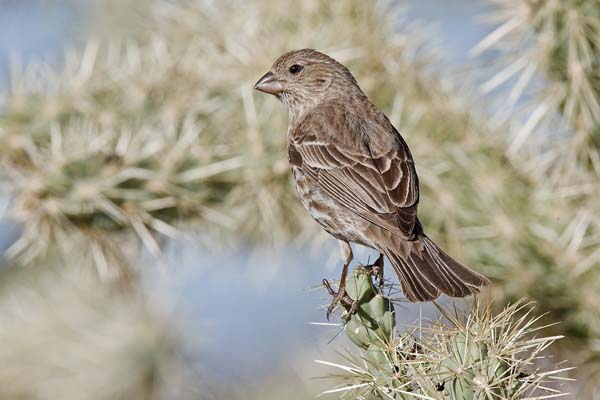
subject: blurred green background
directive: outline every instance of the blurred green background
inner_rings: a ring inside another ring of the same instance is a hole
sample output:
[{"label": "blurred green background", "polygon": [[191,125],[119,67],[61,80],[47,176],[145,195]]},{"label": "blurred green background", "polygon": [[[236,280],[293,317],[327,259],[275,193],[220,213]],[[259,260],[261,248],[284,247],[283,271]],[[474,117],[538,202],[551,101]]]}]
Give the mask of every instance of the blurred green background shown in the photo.
[{"label": "blurred green background", "polygon": [[[568,359],[578,383],[564,383],[572,399],[600,397],[600,200],[600,4],[595,0],[316,1],[160,1],[4,1],[0,5],[0,245],[5,252],[0,279],[1,358],[0,399],[280,399],[307,399],[332,386],[332,382],[313,379],[331,372],[313,359],[335,360],[347,341],[337,334],[339,325],[313,325],[326,322],[322,305],[329,301],[319,286],[323,277],[336,278],[340,268],[336,243],[319,229],[298,203],[290,181],[285,150],[286,110],[273,99],[252,93],[252,85],[283,51],[310,46],[328,53],[349,67],[365,92],[383,109],[411,146],[422,186],[421,216],[428,233],[457,258],[490,277],[496,283],[490,291],[498,308],[523,297],[535,301],[547,327],[542,334],[566,336],[551,348],[554,362]],[[437,317],[432,304],[404,304],[397,316],[400,325]],[[365,264],[372,253],[357,247],[356,258]]]}]

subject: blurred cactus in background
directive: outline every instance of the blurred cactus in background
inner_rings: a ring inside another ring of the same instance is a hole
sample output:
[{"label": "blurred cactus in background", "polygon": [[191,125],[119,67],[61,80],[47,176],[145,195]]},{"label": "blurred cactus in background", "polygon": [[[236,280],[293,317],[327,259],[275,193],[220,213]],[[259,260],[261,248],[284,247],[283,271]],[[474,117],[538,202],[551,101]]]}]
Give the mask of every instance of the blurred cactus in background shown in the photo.
[{"label": "blurred cactus in background", "polygon": [[[9,252],[23,264],[40,264],[49,253],[59,252],[66,263],[93,264],[101,277],[134,276],[140,269],[140,242],[153,256],[160,256],[163,238],[178,237],[180,231],[198,231],[211,244],[225,246],[250,240],[280,244],[290,240],[320,244],[324,236],[301,208],[290,183],[285,148],[286,112],[275,100],[252,95],[252,85],[279,54],[294,48],[316,47],[349,66],[368,96],[387,114],[407,139],[416,161],[422,189],[420,214],[429,234],[457,258],[493,279],[493,292],[500,305],[514,304],[495,316],[489,310],[474,312],[465,320],[455,317],[450,328],[434,325],[422,341],[415,334],[397,334],[390,316],[394,307],[369,284],[361,311],[348,321],[353,341],[370,355],[366,366],[360,356],[350,371],[359,382],[354,394],[385,393],[392,388],[397,396],[416,390],[434,399],[469,390],[474,398],[487,390],[490,396],[515,398],[540,385],[542,376],[530,365],[556,336],[565,335],[554,347],[576,363],[587,359],[586,373],[600,365],[600,232],[596,135],[598,131],[598,14],[596,1],[495,1],[499,8],[493,20],[504,24],[475,49],[480,52],[498,43],[521,57],[484,86],[489,91],[521,71],[500,120],[519,119],[521,108],[531,115],[508,141],[504,125],[489,123],[475,96],[457,89],[443,74],[431,72],[437,60],[425,45],[417,25],[399,23],[402,13],[386,2],[271,1],[221,2],[158,0],[138,5],[126,30],[107,28],[77,51],[67,53],[63,67],[53,70],[44,65],[32,65],[14,76],[0,106],[0,177],[9,184],[14,206],[11,211],[24,230]],[[538,342],[520,335],[532,329],[518,300],[524,297],[534,301],[548,323],[562,323],[545,327]],[[519,100],[530,82],[549,91],[524,107]],[[502,338],[532,348],[516,356],[517,347],[504,348],[493,333],[502,329],[514,335]],[[547,117],[542,147],[530,133]],[[452,375],[458,362],[470,364],[466,375]],[[373,345],[373,334],[394,339]],[[496,351],[494,361],[479,355]],[[353,281],[366,283],[364,275],[357,274]],[[470,359],[457,357],[464,348]],[[397,386],[400,374],[409,380]]]},{"label": "blurred cactus in background", "polygon": [[[0,119],[2,124],[0,153],[6,165],[5,176],[14,184],[15,214],[24,225],[24,234],[11,250],[15,255],[23,253],[25,263],[46,252],[49,245],[72,245],[63,253],[68,254],[74,248],[72,239],[81,236],[91,240],[97,265],[107,265],[105,253],[116,247],[106,243],[113,232],[127,229],[135,233],[155,256],[161,251],[153,236],[154,232],[173,237],[178,233],[173,225],[177,220],[202,217],[212,222],[225,222],[229,219],[211,209],[214,202],[221,203],[223,197],[232,187],[224,173],[241,166],[240,154],[232,155],[226,144],[209,146],[214,139],[205,132],[206,119],[204,115],[219,106],[214,98],[205,100],[206,91],[195,76],[179,74],[174,60],[165,54],[162,58],[136,44],[124,46],[110,44],[102,51],[96,43],[90,42],[79,57],[69,58],[63,72],[59,76],[33,73],[15,81]],[[185,107],[172,104],[180,100]],[[182,91],[186,87],[194,90]]]},{"label": "blurred cactus in background", "polygon": [[345,323],[344,329],[349,339],[364,352],[346,357],[348,364],[322,363],[340,369],[343,373],[330,376],[344,383],[324,393],[341,393],[341,398],[354,399],[441,399],[464,400],[492,398],[504,399],[547,398],[563,397],[565,393],[555,387],[563,379],[560,374],[572,368],[555,369],[535,367],[544,357],[545,350],[560,337],[537,337],[539,317],[532,317],[533,307],[520,300],[493,316],[490,302],[481,305],[476,298],[470,311],[439,307],[443,317],[427,326],[419,326],[401,334],[395,328],[394,308],[389,299],[382,296],[372,283],[370,271],[358,266],[347,283],[350,297],[359,301],[358,311]]},{"label": "blurred cactus in background", "polygon": [[[493,47],[502,51],[502,68],[482,87],[486,93],[506,82],[512,82],[510,95],[503,111],[509,115],[516,112],[515,108],[522,96],[529,98],[531,107],[526,108],[527,121],[515,134],[508,149],[513,154],[522,147],[536,128],[541,125],[545,130],[552,129],[551,137],[557,134],[556,125],[568,129],[569,146],[562,146],[563,152],[554,155],[556,163],[545,163],[539,166],[542,170],[561,169],[561,162],[576,162],[582,167],[590,167],[600,175],[600,142],[598,138],[600,115],[600,4],[595,0],[533,0],[529,1],[511,0],[490,0],[496,7],[484,20],[495,25],[495,29],[472,50],[475,55]],[[548,135],[534,137],[534,141],[541,144]],[[549,143],[541,149],[547,151],[554,146]]]},{"label": "blurred cactus in background", "polygon": [[[554,296],[539,296],[547,299],[548,305],[541,306],[564,316],[569,339],[583,341],[582,356],[589,361],[583,373],[589,374],[591,382],[598,382],[600,350],[597,344],[600,338],[600,312],[597,306],[600,286],[600,203],[597,198],[600,181],[600,70],[600,4],[597,0],[533,1],[491,0],[495,8],[483,19],[495,29],[472,50],[475,55],[493,48],[499,55],[500,64],[494,65],[494,75],[481,87],[485,94],[504,84],[510,86],[510,93],[497,121],[511,120],[508,154],[533,183],[530,199],[554,222],[535,227],[535,234],[552,243],[555,248],[549,255],[561,267],[552,269],[538,283],[538,289],[553,287]],[[564,281],[571,282],[563,287]]]},{"label": "blurred cactus in background", "polygon": [[133,288],[125,292],[116,287],[100,285],[89,269],[78,269],[73,265],[51,265],[46,260],[44,265],[3,272],[0,278],[2,283],[0,295],[0,337],[4,344],[0,349],[3,364],[0,370],[0,400],[39,399],[91,400],[122,399],[143,400],[160,398],[169,399],[197,399],[201,394],[198,379],[183,358],[183,341],[175,330],[173,322],[156,307],[151,308],[141,291]]}]

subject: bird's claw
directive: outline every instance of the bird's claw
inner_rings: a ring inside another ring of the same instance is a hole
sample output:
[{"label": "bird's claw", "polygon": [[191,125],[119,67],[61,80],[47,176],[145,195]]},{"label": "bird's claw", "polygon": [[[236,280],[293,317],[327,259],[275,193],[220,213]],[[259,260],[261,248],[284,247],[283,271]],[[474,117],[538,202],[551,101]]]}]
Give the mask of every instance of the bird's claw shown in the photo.
[{"label": "bird's claw", "polygon": [[327,310],[326,317],[329,322],[330,316],[337,305],[345,294],[345,290],[339,290],[336,292],[332,287],[330,283],[327,279],[323,279],[322,283],[328,292],[333,298],[331,303],[330,304],[327,308]]},{"label": "bird's claw", "polygon": [[357,312],[359,304],[359,300],[355,300],[350,297],[345,289],[342,285],[337,292],[332,287],[330,283],[327,279],[323,279],[323,285],[327,290],[329,294],[333,297],[332,301],[328,307],[326,315],[328,321],[338,303],[348,307],[342,317],[343,320],[346,321],[354,314]]}]

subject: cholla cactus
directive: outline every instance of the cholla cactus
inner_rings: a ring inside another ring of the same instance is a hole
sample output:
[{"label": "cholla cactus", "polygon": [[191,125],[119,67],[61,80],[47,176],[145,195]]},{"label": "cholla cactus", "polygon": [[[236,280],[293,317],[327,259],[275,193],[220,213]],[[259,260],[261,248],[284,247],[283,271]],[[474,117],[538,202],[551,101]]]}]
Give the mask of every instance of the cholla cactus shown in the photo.
[{"label": "cholla cactus", "polygon": [[485,310],[477,310],[477,301],[469,314],[460,315],[455,309],[453,315],[442,309],[443,314],[452,322],[450,329],[439,321],[429,328],[431,333],[435,338],[432,343],[439,360],[435,370],[442,383],[438,385],[438,390],[442,391],[451,399],[475,399],[484,397],[514,399],[545,395],[551,398],[566,395],[551,387],[559,383],[560,373],[571,369],[547,370],[539,369],[536,365],[546,352],[547,347],[562,336],[537,338],[535,334],[540,328],[535,326],[540,317],[529,317],[534,308],[522,301],[506,307],[500,314],[493,316],[488,303]]},{"label": "cholla cactus", "polygon": [[534,307],[521,301],[507,307],[497,315],[493,315],[488,302],[483,308],[475,300],[471,312],[461,312],[456,309],[440,308],[443,318],[426,327],[421,327],[402,334],[396,332],[393,320],[393,306],[381,296],[372,284],[369,273],[358,266],[348,284],[350,296],[360,302],[359,311],[346,322],[344,328],[349,339],[362,350],[359,355],[347,356],[348,365],[320,362],[341,369],[344,373],[332,376],[343,382],[337,387],[324,393],[340,393],[342,398],[382,399],[450,399],[454,400],[498,398],[506,399],[549,398],[560,397],[566,395],[555,387],[561,374],[571,368],[545,370],[537,366],[551,344],[562,336],[536,338],[538,317],[530,317]]},{"label": "cholla cactus", "polygon": [[[600,176],[600,148],[598,138],[600,123],[600,86],[598,78],[600,67],[600,2],[593,0],[533,1],[492,0],[494,8],[486,18],[491,23],[496,25],[494,31],[474,48],[475,55],[493,47],[500,51],[502,66],[483,87],[484,91],[490,91],[506,82],[512,84],[504,116],[513,118],[511,126],[517,126],[508,149],[511,156],[515,157],[534,185],[530,195],[538,205],[545,208],[544,214],[552,216],[555,222],[542,224],[533,228],[535,234],[554,244],[555,249],[550,252],[559,263],[548,275],[553,282],[543,279],[539,289],[562,294],[560,301],[551,301],[548,309],[554,309],[558,317],[564,320],[573,338],[583,339],[585,343],[596,343],[600,337],[600,329],[596,295],[600,286],[600,249],[597,238],[600,231],[599,206],[596,190]],[[591,362],[585,372],[598,371],[598,347],[591,344],[592,353],[584,352]],[[556,271],[562,276],[563,280],[579,283],[572,288],[561,287],[561,280],[552,278]],[[517,123],[518,119],[524,119],[524,124]],[[598,381],[597,375],[589,380]],[[548,306],[538,303],[543,309]]]},{"label": "cholla cactus", "polygon": [[[61,76],[46,75],[15,81],[0,118],[0,156],[6,166],[4,174],[14,186],[15,215],[24,225],[24,234],[11,250],[12,254],[21,255],[26,263],[45,253],[49,245],[58,244],[68,254],[80,245],[78,236],[92,243],[90,248],[99,267],[124,257],[116,243],[108,244],[111,232],[134,232],[155,256],[160,252],[154,232],[173,237],[178,233],[173,224],[184,218],[200,218],[219,224],[227,224],[231,219],[213,209],[233,187],[225,173],[242,166],[242,155],[233,153],[227,145],[212,147],[207,144],[214,140],[205,133],[206,114],[220,105],[216,97],[203,100],[206,91],[198,89],[185,98],[178,92],[186,84],[203,85],[187,76],[170,92],[168,82],[178,66],[168,57],[156,58],[140,45],[100,47],[91,41],[79,57],[69,58]],[[37,79],[49,79],[48,84],[41,89]],[[185,109],[176,105],[175,101],[183,101],[191,106]]]},{"label": "cholla cactus", "polygon": [[72,123],[62,130],[57,126],[51,130],[50,143],[46,146],[32,144],[33,149],[27,158],[31,165],[12,165],[6,172],[14,187],[15,199],[14,214],[23,224],[23,235],[8,252],[14,255],[24,255],[24,261],[29,262],[37,255],[46,253],[49,245],[58,244],[68,255],[81,246],[78,237],[90,240],[90,249],[98,265],[105,265],[119,258],[117,250],[114,257],[108,256],[117,243],[109,244],[111,235],[128,229],[135,232],[147,248],[156,256],[161,252],[152,232],[157,232],[170,237],[177,237],[177,231],[173,225],[178,219],[203,215],[209,220],[217,212],[211,212],[211,205],[219,195],[219,187],[225,192],[231,188],[224,173],[240,167],[241,158],[209,153],[199,145],[201,130],[195,123],[185,122],[180,128],[165,124],[153,126],[121,125],[118,131],[93,125],[89,122],[78,124]]},{"label": "cholla cactus", "polygon": [[[350,315],[345,325],[347,334],[351,341],[363,349],[377,351],[388,344],[395,327],[395,318],[393,305],[389,299],[385,297],[376,290],[371,279],[371,272],[362,267],[356,267],[353,272],[352,277],[347,280],[347,292],[350,297],[359,302],[358,308]],[[346,312],[350,312],[351,305],[345,304]]]},{"label": "cholla cactus", "polygon": [[[527,89],[535,89],[534,103],[528,113],[527,121],[514,137],[509,150],[514,153],[524,144],[534,129],[542,125],[546,130],[557,129],[548,123],[560,123],[556,117],[561,117],[575,136],[571,142],[573,153],[566,152],[557,159],[571,162],[575,156],[600,174],[598,130],[600,125],[600,85],[597,80],[600,67],[600,4],[594,0],[534,0],[530,1],[512,0],[492,0],[495,9],[485,18],[498,26],[472,50],[475,55],[492,47],[506,51],[503,67],[483,87],[485,91],[490,91],[511,79],[514,83],[508,99],[508,111],[512,112],[515,105],[521,98],[532,94]],[[539,78],[544,79],[544,85],[540,87]],[[547,164],[541,168],[549,168]]]}]

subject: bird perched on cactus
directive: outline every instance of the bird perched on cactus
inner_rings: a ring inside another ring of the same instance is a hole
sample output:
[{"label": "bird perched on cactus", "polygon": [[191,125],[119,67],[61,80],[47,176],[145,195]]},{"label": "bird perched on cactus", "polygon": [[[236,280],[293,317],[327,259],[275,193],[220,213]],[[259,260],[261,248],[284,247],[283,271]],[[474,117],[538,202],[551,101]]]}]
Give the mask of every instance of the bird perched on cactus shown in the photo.
[{"label": "bird perched on cactus", "polygon": [[434,300],[442,293],[455,297],[463,297],[478,291],[481,286],[489,283],[488,279],[451,258],[425,234],[417,215],[419,196],[419,183],[411,153],[405,141],[386,116],[365,95],[347,68],[327,55],[312,49],[303,49],[286,53],[279,57],[268,72],[257,81],[255,89],[275,96],[289,108],[289,124],[287,133],[288,155],[300,200],[313,218],[329,233],[338,239],[344,263],[338,291],[334,292],[327,280],[323,282],[334,297],[327,313],[328,317],[338,302],[348,298],[345,288],[348,267],[353,257],[350,243],[354,242],[377,250],[381,253],[376,265],[382,265],[384,255],[388,257],[398,277],[406,297],[413,302]]}]

